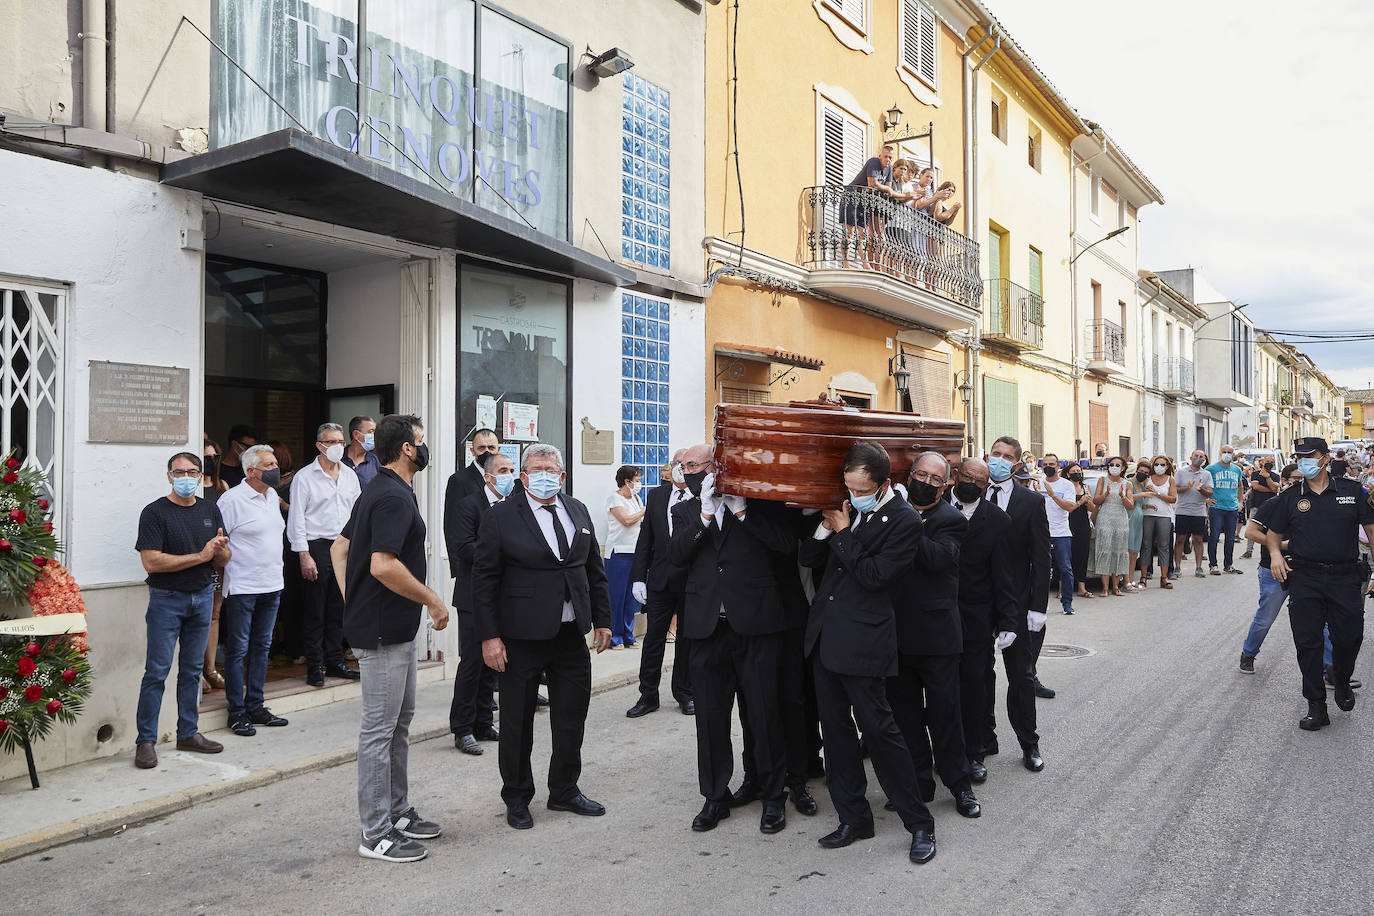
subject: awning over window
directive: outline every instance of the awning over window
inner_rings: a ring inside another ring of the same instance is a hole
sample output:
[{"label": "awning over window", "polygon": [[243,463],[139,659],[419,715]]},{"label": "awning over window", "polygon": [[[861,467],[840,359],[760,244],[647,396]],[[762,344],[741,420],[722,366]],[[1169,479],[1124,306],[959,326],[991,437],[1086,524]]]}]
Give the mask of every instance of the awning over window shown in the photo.
[{"label": "awning over window", "polygon": [[716,355],[763,362],[788,365],[800,368],[815,370],[822,368],[825,361],[779,348],[727,343],[718,343],[714,348]]},{"label": "awning over window", "polygon": [[635,272],[512,220],[299,130],[288,128],[165,165],[162,181],[169,185],[199,192],[216,199],[350,227],[424,245],[457,249],[535,269],[621,286],[634,284]]}]

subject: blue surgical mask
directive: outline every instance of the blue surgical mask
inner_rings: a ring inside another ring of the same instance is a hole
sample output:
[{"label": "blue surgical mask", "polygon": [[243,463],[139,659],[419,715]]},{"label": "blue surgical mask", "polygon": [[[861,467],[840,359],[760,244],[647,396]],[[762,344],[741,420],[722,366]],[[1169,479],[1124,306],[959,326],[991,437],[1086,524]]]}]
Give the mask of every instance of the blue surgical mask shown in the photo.
[{"label": "blue surgical mask", "polygon": [[507,496],[512,492],[515,480],[515,474],[502,474],[494,477],[493,489],[503,498]]},{"label": "blue surgical mask", "polygon": [[1013,466],[1012,462],[1004,458],[997,456],[991,456],[987,462],[991,479],[996,482],[1002,482],[1008,479],[1011,475]]},{"label": "blue surgical mask", "polygon": [[374,433],[366,433],[363,438],[363,447],[366,452],[371,452],[375,449],[374,438]]},{"label": "blue surgical mask", "polygon": [[856,495],[850,492],[850,503],[853,508],[860,513],[871,511],[876,507],[881,489],[880,490],[862,497]]},{"label": "blue surgical mask", "polygon": [[1233,460],[1233,456],[1228,453],[1223,453],[1220,457],[1221,462],[1224,464],[1230,464]]},{"label": "blue surgical mask", "polygon": [[200,486],[200,480],[195,478],[185,477],[181,477],[172,479],[173,490],[176,494],[184,498],[194,496],[197,492]]},{"label": "blue surgical mask", "polygon": [[1298,470],[1306,479],[1313,479],[1321,472],[1321,466],[1318,458],[1301,458],[1298,462]]},{"label": "blue surgical mask", "polygon": [[558,493],[561,488],[560,473],[545,471],[528,473],[527,490],[537,499],[547,499]]}]

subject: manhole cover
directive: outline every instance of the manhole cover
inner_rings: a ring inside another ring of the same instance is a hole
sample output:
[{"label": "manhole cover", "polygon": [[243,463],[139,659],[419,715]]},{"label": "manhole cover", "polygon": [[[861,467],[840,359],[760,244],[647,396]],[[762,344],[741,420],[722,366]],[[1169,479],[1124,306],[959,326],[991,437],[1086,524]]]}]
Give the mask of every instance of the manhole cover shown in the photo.
[{"label": "manhole cover", "polygon": [[1058,658],[1079,658],[1092,655],[1093,651],[1084,647],[1062,644],[1043,644],[1039,657]]}]

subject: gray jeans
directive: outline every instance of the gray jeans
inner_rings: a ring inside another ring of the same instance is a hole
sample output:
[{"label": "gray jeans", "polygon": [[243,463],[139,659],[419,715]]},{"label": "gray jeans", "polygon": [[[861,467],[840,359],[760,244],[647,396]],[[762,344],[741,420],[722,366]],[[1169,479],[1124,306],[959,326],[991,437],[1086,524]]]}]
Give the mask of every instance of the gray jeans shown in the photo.
[{"label": "gray jeans", "polygon": [[392,830],[394,819],[409,810],[407,769],[408,765],[409,727],[414,714],[417,667],[413,641],[370,649],[352,648],[361,673],[362,703],[358,756],[358,804],[364,839],[370,841],[380,838]]}]

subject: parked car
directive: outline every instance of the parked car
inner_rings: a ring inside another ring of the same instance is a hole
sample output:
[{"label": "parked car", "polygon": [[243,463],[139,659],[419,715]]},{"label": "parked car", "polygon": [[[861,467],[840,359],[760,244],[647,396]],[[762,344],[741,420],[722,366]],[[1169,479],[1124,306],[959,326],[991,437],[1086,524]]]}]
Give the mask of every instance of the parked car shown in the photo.
[{"label": "parked car", "polygon": [[1270,448],[1240,448],[1235,451],[1243,462],[1253,466],[1263,457],[1271,458],[1274,463],[1274,472],[1280,472],[1289,461],[1282,450]]}]

